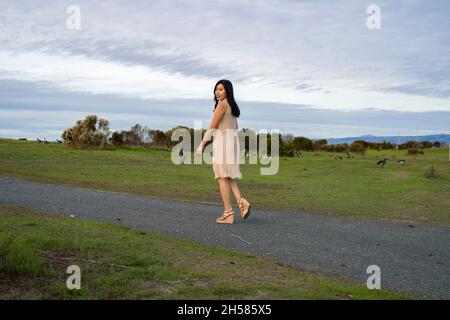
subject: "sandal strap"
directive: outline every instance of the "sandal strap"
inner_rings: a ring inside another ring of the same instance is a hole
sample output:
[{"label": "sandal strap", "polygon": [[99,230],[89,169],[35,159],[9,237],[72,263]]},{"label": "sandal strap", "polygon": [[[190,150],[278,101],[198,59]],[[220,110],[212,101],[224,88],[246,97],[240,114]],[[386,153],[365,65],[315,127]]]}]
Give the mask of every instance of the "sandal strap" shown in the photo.
[{"label": "sandal strap", "polygon": [[238,205],[240,209],[241,213],[243,211],[244,207],[243,201],[244,199],[242,196],[239,200]]},{"label": "sandal strap", "polygon": [[229,216],[234,215],[234,211],[231,209],[228,211],[224,211],[224,215],[223,213],[222,218],[225,218]]}]

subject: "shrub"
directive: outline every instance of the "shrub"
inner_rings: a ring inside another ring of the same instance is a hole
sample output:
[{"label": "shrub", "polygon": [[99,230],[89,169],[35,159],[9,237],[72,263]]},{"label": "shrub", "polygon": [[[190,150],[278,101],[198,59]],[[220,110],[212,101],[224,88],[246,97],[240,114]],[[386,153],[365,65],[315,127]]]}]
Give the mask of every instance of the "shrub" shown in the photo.
[{"label": "shrub", "polygon": [[368,146],[367,146],[364,144],[365,147],[371,149],[375,149],[379,151],[381,150],[381,144],[376,142],[367,142]]},{"label": "shrub", "polygon": [[439,148],[441,147],[441,145],[440,141],[434,141],[433,144],[434,147]]},{"label": "shrub", "polygon": [[385,150],[392,149],[394,148],[393,143],[392,145],[389,141],[385,140],[381,143],[381,149]]},{"label": "shrub", "polygon": [[417,148],[412,148],[408,149],[408,155],[413,155],[424,154],[423,150],[421,150]]},{"label": "shrub", "polygon": [[335,152],[345,152],[347,150],[348,146],[345,144],[336,144],[335,148]]},{"label": "shrub", "polygon": [[163,131],[159,130],[150,130],[149,133],[150,138],[151,142],[151,145],[155,147],[166,147],[168,146],[168,142],[166,134]]},{"label": "shrub", "polygon": [[318,151],[318,150],[322,150],[323,146],[327,144],[327,140],[325,139],[320,139],[313,142],[313,150]]},{"label": "shrub", "polygon": [[422,141],[420,144],[420,148],[423,149],[428,149],[433,147],[433,143],[430,141]]},{"label": "shrub", "polygon": [[298,152],[300,151],[295,150],[293,145],[291,141],[290,142],[284,143],[282,146],[281,152],[280,152],[282,156],[292,157],[296,155],[297,151]]},{"label": "shrub", "polygon": [[433,166],[435,165],[431,165],[425,172],[425,177],[428,178],[438,178],[439,176],[438,170]]},{"label": "shrub", "polygon": [[332,144],[325,144],[327,145],[323,145],[322,148],[323,151],[332,152],[336,152],[336,146]]},{"label": "shrub", "polygon": [[124,139],[125,131],[121,131],[123,132],[114,132],[112,135],[111,139],[111,143],[116,146],[123,146],[124,144]]},{"label": "shrub", "polygon": [[356,140],[352,142],[355,143],[362,145],[363,147],[367,149],[368,147],[369,149],[370,143],[364,140]]},{"label": "shrub", "polygon": [[298,151],[304,150],[305,151],[312,151],[313,149],[313,141],[305,137],[295,137],[293,141],[294,149]]},{"label": "shrub", "polygon": [[66,129],[61,136],[64,141],[64,144],[77,147],[79,146],[83,147],[94,146],[103,146],[107,145],[108,141],[108,137],[110,134],[109,128],[109,124],[108,120],[104,119],[97,119],[97,115],[89,115],[83,120],[78,120],[75,126],[71,128]]},{"label": "shrub", "polygon": [[350,145],[349,150],[352,152],[357,153],[355,154],[365,155],[367,148],[365,146],[358,142],[354,142]]},{"label": "shrub", "polygon": [[399,149],[411,149],[418,148],[419,144],[418,142],[411,140],[408,141],[404,143],[399,145]]}]

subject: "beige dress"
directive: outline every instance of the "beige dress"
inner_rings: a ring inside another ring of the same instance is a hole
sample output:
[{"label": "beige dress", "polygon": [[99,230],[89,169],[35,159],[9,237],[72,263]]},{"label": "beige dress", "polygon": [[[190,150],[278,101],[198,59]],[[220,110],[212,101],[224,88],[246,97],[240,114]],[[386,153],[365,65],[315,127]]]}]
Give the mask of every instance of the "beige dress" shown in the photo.
[{"label": "beige dress", "polygon": [[242,179],[242,175],[240,171],[239,157],[240,147],[239,140],[237,134],[238,129],[237,118],[231,114],[231,106],[227,102],[227,110],[220,121],[217,129],[213,135],[213,144],[212,148],[213,156],[212,155],[213,170],[215,175],[215,179],[229,177],[233,179],[237,178]]}]

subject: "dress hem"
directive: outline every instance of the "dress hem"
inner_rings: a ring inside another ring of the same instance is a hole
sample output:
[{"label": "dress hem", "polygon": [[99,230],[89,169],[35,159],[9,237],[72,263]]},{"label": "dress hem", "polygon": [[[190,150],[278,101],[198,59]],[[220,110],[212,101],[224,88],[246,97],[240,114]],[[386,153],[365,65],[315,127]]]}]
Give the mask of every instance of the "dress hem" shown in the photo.
[{"label": "dress hem", "polygon": [[224,176],[216,176],[215,179],[224,178],[238,179],[242,179],[242,176],[231,176],[228,175]]}]

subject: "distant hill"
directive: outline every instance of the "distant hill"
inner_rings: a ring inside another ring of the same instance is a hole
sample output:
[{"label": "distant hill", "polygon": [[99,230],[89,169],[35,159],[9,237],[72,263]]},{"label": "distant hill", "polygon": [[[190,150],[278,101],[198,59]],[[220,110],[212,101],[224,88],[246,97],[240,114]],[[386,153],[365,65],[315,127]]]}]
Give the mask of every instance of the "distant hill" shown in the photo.
[{"label": "distant hill", "polygon": [[368,142],[382,142],[385,140],[395,144],[399,144],[404,143],[410,140],[419,141],[429,141],[433,142],[436,141],[445,142],[446,145],[450,144],[450,134],[438,134],[436,135],[409,136],[383,136],[365,135],[357,137],[335,138],[326,138],[328,144],[346,143],[349,144],[356,140],[364,140]]}]

